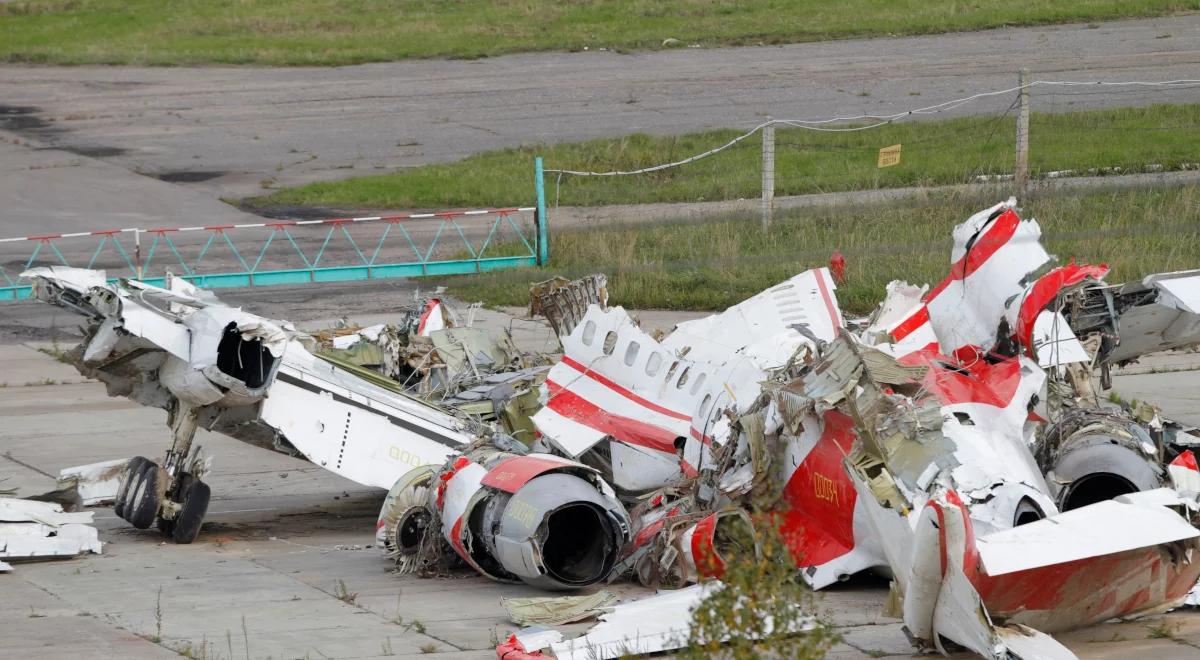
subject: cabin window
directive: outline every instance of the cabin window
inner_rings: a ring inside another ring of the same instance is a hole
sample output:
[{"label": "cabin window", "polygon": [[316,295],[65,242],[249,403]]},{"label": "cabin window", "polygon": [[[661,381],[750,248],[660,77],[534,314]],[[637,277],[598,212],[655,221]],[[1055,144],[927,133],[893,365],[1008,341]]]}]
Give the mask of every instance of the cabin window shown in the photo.
[{"label": "cabin window", "polygon": [[686,367],[682,372],[679,377],[678,381],[676,383],[676,389],[683,389],[688,380],[690,372],[690,367]]},{"label": "cabin window", "polygon": [[631,342],[627,345],[624,357],[624,363],[628,366],[632,366],[636,361],[641,346],[636,342]]},{"label": "cabin window", "polygon": [[677,369],[679,365],[679,361],[674,361],[669,368],[665,376],[665,381],[670,382]]},{"label": "cabin window", "polygon": [[616,331],[609,331],[605,337],[603,347],[603,353],[606,355],[611,355],[615,349],[618,337]]},{"label": "cabin window", "polygon": [[706,374],[701,373],[697,379],[693,383],[690,389],[690,395],[696,395],[702,386],[706,379]]},{"label": "cabin window", "polygon": [[652,377],[656,375],[661,368],[662,358],[659,353],[656,352],[651,354],[646,363],[645,370],[646,375]]},{"label": "cabin window", "polygon": [[581,339],[584,345],[590,346],[593,342],[596,330],[596,326],[595,322],[590,320],[586,322]]}]

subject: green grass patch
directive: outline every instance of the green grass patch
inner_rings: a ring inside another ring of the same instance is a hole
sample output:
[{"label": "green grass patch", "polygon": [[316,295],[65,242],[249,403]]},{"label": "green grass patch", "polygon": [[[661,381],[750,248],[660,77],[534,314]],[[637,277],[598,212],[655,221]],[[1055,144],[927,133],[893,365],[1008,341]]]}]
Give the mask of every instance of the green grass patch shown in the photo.
[{"label": "green grass patch", "polygon": [[14,0],[0,4],[0,60],[11,62],[179,65],[218,63],[285,65],[339,65],[420,57],[478,57],[514,52],[608,48],[617,50],[662,48],[666,39],[678,40],[672,44],[709,46],[782,43],[862,36],[935,33],[1009,26],[1161,15],[1200,8],[1198,0],[978,0],[974,2],[931,2],[927,0],[769,0],[749,3],[730,0],[437,0]]},{"label": "green grass patch", "polygon": [[[996,197],[949,196],[929,200],[849,209],[810,209],[788,214],[763,234],[756,218],[734,218],[722,221],[631,225],[556,232],[551,234],[551,261],[549,266],[446,279],[454,294],[464,300],[482,300],[491,305],[526,305],[529,284],[558,274],[574,277],[597,271],[608,273],[612,303],[636,309],[717,310],[732,305],[805,269],[826,265],[834,249],[845,255],[847,280],[836,291],[844,310],[858,314],[869,312],[883,298],[885,285],[894,279],[934,285],[948,273],[952,228],[973,213],[999,201]],[[1200,187],[1190,186],[1032,197],[1023,204],[1022,215],[1039,221],[1048,249],[1063,258],[1111,265],[1110,282],[1128,281],[1152,273],[1200,267]]]},{"label": "green grass patch", "polygon": [[[454,163],[425,166],[393,173],[304,186],[247,201],[253,206],[294,205],[380,209],[528,205],[534,200],[532,160],[535,154],[544,156],[545,167],[588,171],[631,170],[680,159],[711,149],[742,133],[734,130],[718,130],[661,138],[642,134],[576,143],[533,146],[482,153]],[[1008,115],[893,124],[866,131],[835,134],[783,127],[776,131],[776,195],[968,182],[982,174],[1012,173],[1014,160],[1015,119]],[[1169,170],[1200,161],[1200,103],[1062,113],[1034,113],[1031,117],[1030,168],[1035,174],[1066,169],[1113,168],[1138,172],[1153,164]],[[636,176],[583,178],[564,176],[559,187],[554,174],[546,175],[549,204],[589,206],[632,203],[709,201],[759,197],[761,188],[761,141],[756,135],[726,151],[682,167]],[[901,143],[901,164],[881,169],[876,166],[879,148]]]}]

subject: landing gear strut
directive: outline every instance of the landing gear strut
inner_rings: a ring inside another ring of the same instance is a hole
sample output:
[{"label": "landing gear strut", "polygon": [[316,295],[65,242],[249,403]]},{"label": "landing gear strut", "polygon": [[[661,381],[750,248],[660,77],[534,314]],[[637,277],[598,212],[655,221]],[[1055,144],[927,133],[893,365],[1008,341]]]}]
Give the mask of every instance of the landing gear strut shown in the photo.
[{"label": "landing gear strut", "polygon": [[177,543],[185,544],[193,542],[199,533],[211,496],[210,487],[200,479],[207,469],[198,447],[192,452],[192,442],[197,426],[197,409],[180,402],[171,412],[170,424],[173,434],[173,442],[161,466],[146,458],[139,456],[130,460],[126,467],[114,504],[114,513],[139,529],[146,529],[155,523],[162,534]]}]

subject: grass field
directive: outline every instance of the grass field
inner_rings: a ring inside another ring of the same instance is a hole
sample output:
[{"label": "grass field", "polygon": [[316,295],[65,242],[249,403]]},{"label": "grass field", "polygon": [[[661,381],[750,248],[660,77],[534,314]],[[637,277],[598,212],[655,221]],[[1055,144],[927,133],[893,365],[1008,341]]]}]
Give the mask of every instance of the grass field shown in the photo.
[{"label": "grass field", "polygon": [[[533,202],[533,154],[542,154],[547,168],[587,170],[629,170],[684,158],[724,143],[741,133],[730,129],[668,137],[642,135],[487,152],[454,163],[426,166],[389,174],[307,185],[247,201],[252,206],[292,205],[384,209],[525,205]],[[862,132],[828,133],[779,128],[776,135],[776,195],[874,188],[967,182],[977,174],[1012,173],[1014,156],[1014,118],[999,116],[895,124]],[[1059,170],[1115,167],[1138,172],[1153,164],[1169,169],[1200,161],[1200,104],[1155,106],[1031,116],[1031,168],[1035,173]],[[708,201],[758,197],[761,189],[761,140],[755,136],[724,152],[682,167],[639,176],[591,178],[564,177],[556,200],[563,205],[601,205],[635,203]],[[885,169],[876,167],[879,148],[902,143],[902,163]],[[556,203],[555,175],[546,176],[549,203]]]},{"label": "grass field", "polygon": [[616,50],[661,48],[669,38],[681,45],[770,44],[864,36],[945,32],[1003,26],[1150,16],[1200,8],[1198,0],[980,0],[965,2],[914,0],[774,0],[739,2],[732,0],[496,0],[359,0],[14,0],[0,3],[0,61],[17,62],[178,65],[219,63],[285,65],[337,65],[421,57],[478,57],[514,52],[610,48]]},{"label": "grass field", "polygon": [[[761,233],[754,217],[711,222],[606,227],[599,229],[554,232],[551,237],[551,263],[546,267],[448,279],[452,293],[464,300],[482,300],[491,305],[527,305],[529,284],[558,274],[574,277],[594,272],[608,273],[612,303],[636,309],[722,309],[806,269],[826,265],[835,248],[845,255],[847,280],[836,291],[844,310],[850,313],[867,313],[882,299],[885,285],[894,278],[934,285],[948,273],[952,228],[975,212],[1000,200],[959,196],[902,204],[842,210],[804,210],[776,222],[768,234]],[[1038,219],[1049,250],[1063,259],[1108,263],[1114,269],[1108,281],[1121,282],[1151,273],[1200,267],[1200,187],[1189,186],[1128,191],[1034,197],[1023,204],[1022,217]]]}]

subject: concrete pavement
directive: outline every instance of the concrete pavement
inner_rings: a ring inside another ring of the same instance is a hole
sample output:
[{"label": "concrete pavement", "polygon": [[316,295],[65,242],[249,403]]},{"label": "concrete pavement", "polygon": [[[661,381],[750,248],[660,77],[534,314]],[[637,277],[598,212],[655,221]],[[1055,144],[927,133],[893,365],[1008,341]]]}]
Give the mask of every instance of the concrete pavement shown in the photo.
[{"label": "concrete pavement", "polygon": [[[1036,78],[1079,80],[1162,80],[1194,77],[1200,61],[1200,13],[1098,24],[1075,24],[899,38],[863,39],[763,47],[670,50],[630,54],[592,52],[515,55],[468,61],[425,60],[331,68],[187,67],[0,67],[0,129],[32,139],[230,199],[262,193],[264,186],[289,186],[453,160],[482,151],[539,142],[574,141],[632,133],[673,134],[715,127],[749,127],[768,114],[781,118],[818,118],[865,113],[891,113],[946,101],[979,91],[1013,87],[1020,67],[1030,67]],[[1034,90],[1033,109],[1047,111],[1200,100],[1195,87],[1174,92],[1120,89]],[[997,97],[947,114],[999,113],[1009,106],[1012,97]],[[0,212],[0,234],[12,234],[8,220]]]}]

